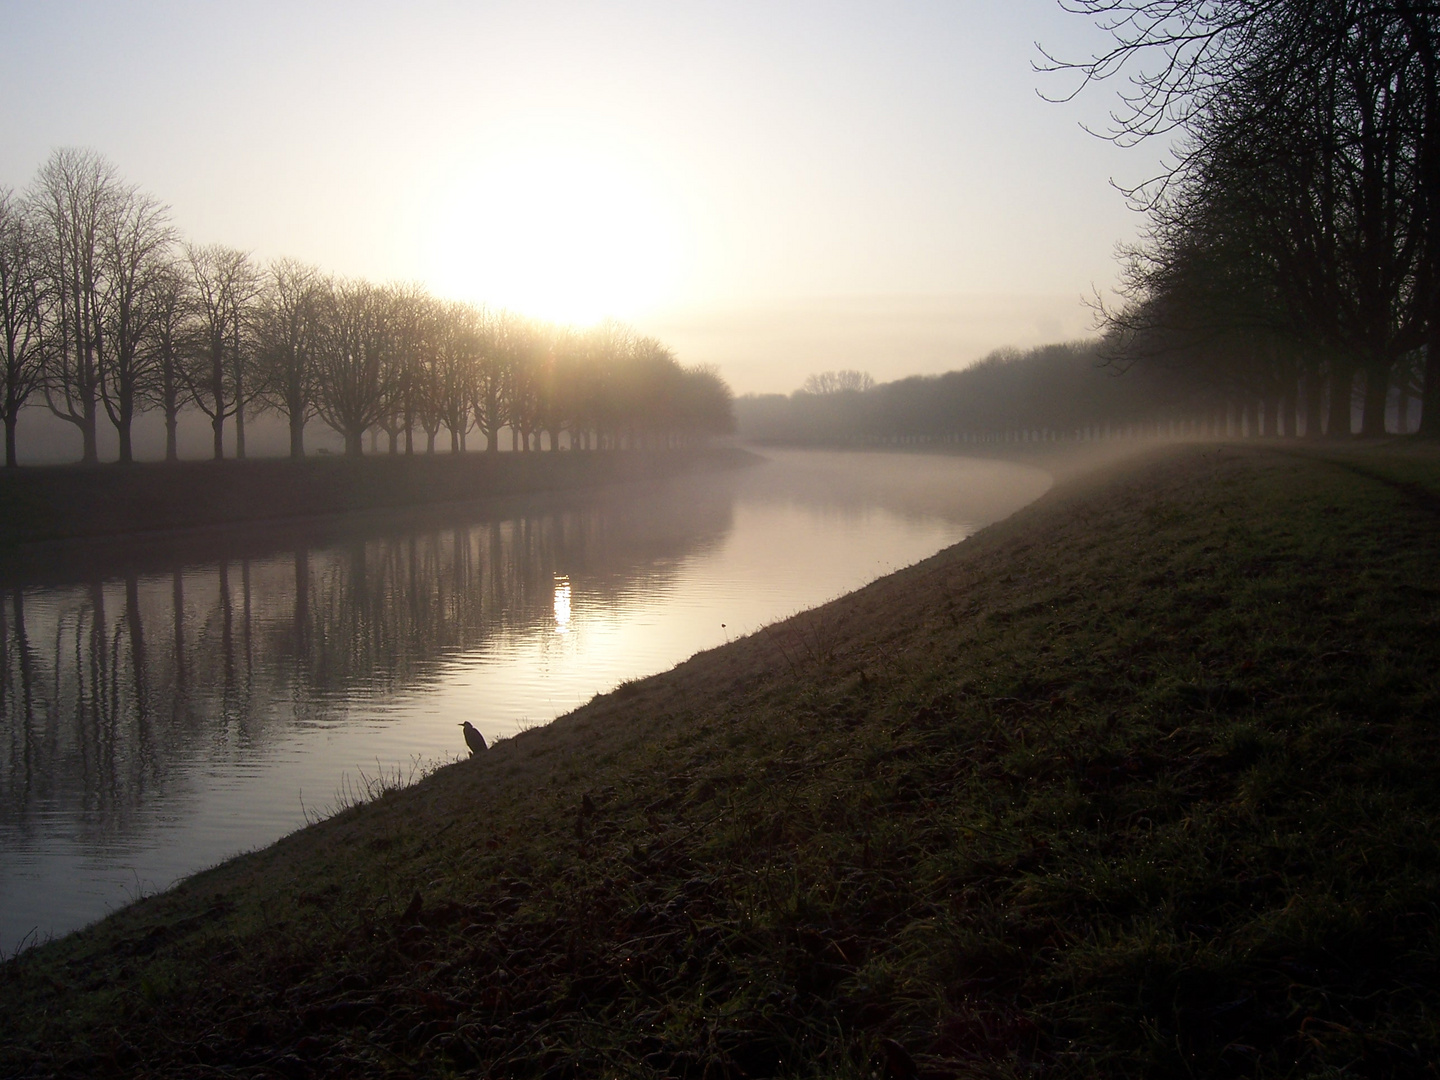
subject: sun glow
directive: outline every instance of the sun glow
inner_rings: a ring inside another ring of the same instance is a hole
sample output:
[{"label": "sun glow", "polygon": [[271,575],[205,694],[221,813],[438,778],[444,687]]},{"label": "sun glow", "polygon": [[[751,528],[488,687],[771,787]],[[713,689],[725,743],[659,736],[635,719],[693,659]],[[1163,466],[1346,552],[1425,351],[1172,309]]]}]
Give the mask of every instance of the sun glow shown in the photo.
[{"label": "sun glow", "polygon": [[632,318],[674,297],[682,244],[676,215],[657,182],[614,156],[581,143],[544,145],[533,142],[478,156],[455,166],[434,191],[423,256],[431,286],[444,295],[510,309],[564,323],[587,324],[607,316]]},{"label": "sun glow", "polygon": [[555,579],[555,586],[553,606],[557,634],[565,634],[569,632],[572,611],[571,606],[571,587],[568,577],[557,575]]}]

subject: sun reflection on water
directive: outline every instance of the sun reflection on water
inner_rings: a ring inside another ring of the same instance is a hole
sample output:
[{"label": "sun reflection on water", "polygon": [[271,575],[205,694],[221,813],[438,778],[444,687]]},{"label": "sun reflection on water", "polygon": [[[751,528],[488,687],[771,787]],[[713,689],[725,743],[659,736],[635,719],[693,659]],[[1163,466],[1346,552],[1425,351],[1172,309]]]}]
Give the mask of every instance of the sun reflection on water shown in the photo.
[{"label": "sun reflection on water", "polygon": [[556,632],[560,634],[568,634],[571,616],[571,586],[567,575],[556,575],[553,607],[556,624]]}]

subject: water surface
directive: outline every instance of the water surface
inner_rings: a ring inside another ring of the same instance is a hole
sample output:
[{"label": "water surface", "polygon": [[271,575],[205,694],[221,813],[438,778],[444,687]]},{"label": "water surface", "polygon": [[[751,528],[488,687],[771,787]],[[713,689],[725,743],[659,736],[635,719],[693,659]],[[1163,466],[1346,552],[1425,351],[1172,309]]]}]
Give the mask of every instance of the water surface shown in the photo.
[{"label": "water surface", "polygon": [[350,518],[266,530],[210,532],[62,554],[44,565],[0,567],[0,950],[73,929],[239,851],[262,846],[382,782],[401,780],[465,752],[458,724],[470,719],[491,742],[553,718],[630,678],[649,674],[917,561],[1031,501],[1050,486],[1047,474],[1021,465],[938,456],[770,451],[758,468],[596,493]]}]

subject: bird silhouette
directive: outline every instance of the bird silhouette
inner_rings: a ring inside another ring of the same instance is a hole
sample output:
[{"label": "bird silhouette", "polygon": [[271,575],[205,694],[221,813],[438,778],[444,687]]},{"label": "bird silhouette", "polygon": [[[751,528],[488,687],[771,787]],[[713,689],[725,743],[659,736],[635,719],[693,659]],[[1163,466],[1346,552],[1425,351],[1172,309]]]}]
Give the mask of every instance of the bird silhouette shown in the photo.
[{"label": "bird silhouette", "polygon": [[480,731],[467,721],[460,725],[464,730],[464,738],[472,756],[477,753],[484,752],[488,747]]}]

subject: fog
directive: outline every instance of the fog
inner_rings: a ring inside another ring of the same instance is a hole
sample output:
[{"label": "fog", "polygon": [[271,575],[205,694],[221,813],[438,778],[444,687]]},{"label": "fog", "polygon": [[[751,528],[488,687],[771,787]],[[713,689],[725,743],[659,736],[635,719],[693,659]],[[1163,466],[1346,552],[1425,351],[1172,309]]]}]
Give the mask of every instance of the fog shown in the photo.
[{"label": "fog", "polygon": [[[22,411],[18,427],[18,460],[21,465],[61,464],[80,461],[82,448],[79,430],[73,424],[60,420],[43,407],[31,407]],[[247,457],[281,457],[289,453],[288,429],[283,419],[268,413],[246,418]],[[196,409],[185,409],[179,415],[177,439],[179,457],[183,460],[206,460],[213,456],[213,437],[209,419]],[[162,416],[158,413],[142,413],[132,428],[136,460],[163,461],[165,433]],[[306,429],[307,453],[343,453],[343,441],[323,423],[311,422]],[[100,461],[115,461],[118,444],[114,426],[102,420],[98,428]],[[225,428],[226,457],[234,457],[234,426],[231,420]]]},{"label": "fog", "polygon": [[1010,346],[1020,348],[1083,337],[1093,329],[1094,315],[1077,288],[1076,293],[954,294],[829,297],[686,310],[653,317],[645,328],[670,343],[687,363],[717,364],[739,394],[795,391],[809,373],[846,368],[867,371],[880,382],[918,374],[934,374],[965,368],[996,348]]}]

